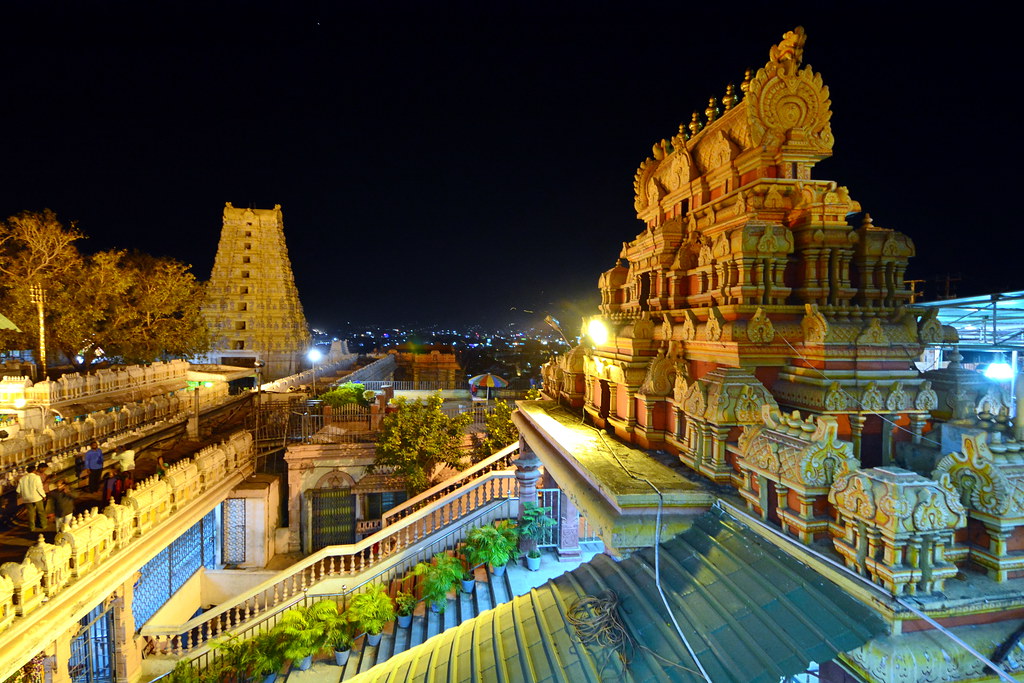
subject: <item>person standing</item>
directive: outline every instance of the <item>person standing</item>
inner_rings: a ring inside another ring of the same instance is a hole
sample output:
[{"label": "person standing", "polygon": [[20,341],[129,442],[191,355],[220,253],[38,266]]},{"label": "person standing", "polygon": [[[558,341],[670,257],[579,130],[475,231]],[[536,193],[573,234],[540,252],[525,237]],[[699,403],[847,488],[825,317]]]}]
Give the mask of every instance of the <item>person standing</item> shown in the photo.
[{"label": "person standing", "polygon": [[115,457],[123,473],[122,478],[124,482],[124,490],[134,488],[134,474],[136,453],[134,449],[128,449],[123,446],[120,446]]},{"label": "person standing", "polygon": [[56,528],[57,533],[61,532],[70,521],[74,514],[74,502],[76,498],[69,490],[67,484],[64,480],[58,480],[55,491],[51,495],[54,502],[54,509]]},{"label": "person standing", "polygon": [[42,531],[45,524],[44,510],[45,496],[42,481],[35,471],[35,465],[29,465],[27,472],[19,481],[17,488],[17,493],[24,503],[26,507],[28,527],[30,531]]},{"label": "person standing", "polygon": [[103,455],[97,441],[91,441],[90,448],[84,455],[84,463],[89,475],[89,490],[94,493],[99,491],[103,466]]}]

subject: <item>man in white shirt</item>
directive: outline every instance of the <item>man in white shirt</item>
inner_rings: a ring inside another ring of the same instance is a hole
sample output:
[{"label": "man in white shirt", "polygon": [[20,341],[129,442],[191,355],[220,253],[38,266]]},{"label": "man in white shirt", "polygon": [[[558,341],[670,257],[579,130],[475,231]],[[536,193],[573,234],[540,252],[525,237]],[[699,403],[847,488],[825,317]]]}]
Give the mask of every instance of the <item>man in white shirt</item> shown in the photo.
[{"label": "man in white shirt", "polygon": [[26,507],[28,525],[30,531],[42,531],[45,524],[45,518],[44,505],[46,496],[41,478],[35,472],[35,465],[30,465],[27,469],[27,473],[20,479],[17,488],[17,493],[24,503]]}]

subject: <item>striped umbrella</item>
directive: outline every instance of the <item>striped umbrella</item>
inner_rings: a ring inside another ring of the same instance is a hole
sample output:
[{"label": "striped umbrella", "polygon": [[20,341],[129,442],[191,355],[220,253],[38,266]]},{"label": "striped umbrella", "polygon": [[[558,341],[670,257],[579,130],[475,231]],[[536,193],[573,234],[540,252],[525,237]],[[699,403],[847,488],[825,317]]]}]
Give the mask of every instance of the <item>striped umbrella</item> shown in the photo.
[{"label": "striped umbrella", "polygon": [[472,386],[473,385],[489,388],[503,388],[508,386],[508,381],[501,377],[490,373],[487,373],[478,375],[469,379],[468,383]]}]

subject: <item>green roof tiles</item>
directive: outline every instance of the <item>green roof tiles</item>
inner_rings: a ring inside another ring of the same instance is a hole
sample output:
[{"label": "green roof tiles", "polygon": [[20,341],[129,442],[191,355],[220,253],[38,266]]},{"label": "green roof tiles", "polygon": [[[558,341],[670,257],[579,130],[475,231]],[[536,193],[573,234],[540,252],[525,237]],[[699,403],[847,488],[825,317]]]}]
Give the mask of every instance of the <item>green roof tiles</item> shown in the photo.
[{"label": "green roof tiles", "polygon": [[[429,682],[587,683],[601,681],[700,681],[695,665],[669,619],[655,585],[653,548],[647,548],[618,563],[603,554],[545,585],[447,631],[350,680],[359,683],[391,681]],[[739,522],[717,508],[697,519],[689,530],[662,544],[660,554],[661,584],[677,621],[714,683],[743,682],[777,683],[780,677],[801,672],[809,661],[827,661],[885,631],[881,618],[803,564],[762,541]],[[626,669],[617,653],[596,645],[583,645],[565,616],[571,604],[582,595],[598,596],[605,590],[613,590],[619,602],[618,616],[636,644]]]}]

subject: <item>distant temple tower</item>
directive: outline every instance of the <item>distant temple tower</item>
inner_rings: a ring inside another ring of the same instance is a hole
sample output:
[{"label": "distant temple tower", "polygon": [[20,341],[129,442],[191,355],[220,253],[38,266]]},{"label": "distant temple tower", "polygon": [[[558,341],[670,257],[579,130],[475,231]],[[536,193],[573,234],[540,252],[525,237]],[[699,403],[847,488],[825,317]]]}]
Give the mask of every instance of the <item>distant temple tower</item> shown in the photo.
[{"label": "distant temple tower", "polygon": [[203,313],[213,337],[213,349],[210,354],[211,361],[228,365],[251,366],[258,360],[264,362],[263,380],[275,379],[297,372],[310,339],[306,322],[295,284],[283,232],[283,219],[280,204],[268,210],[235,208],[229,201],[225,206],[222,231],[214,266],[207,287]]}]

